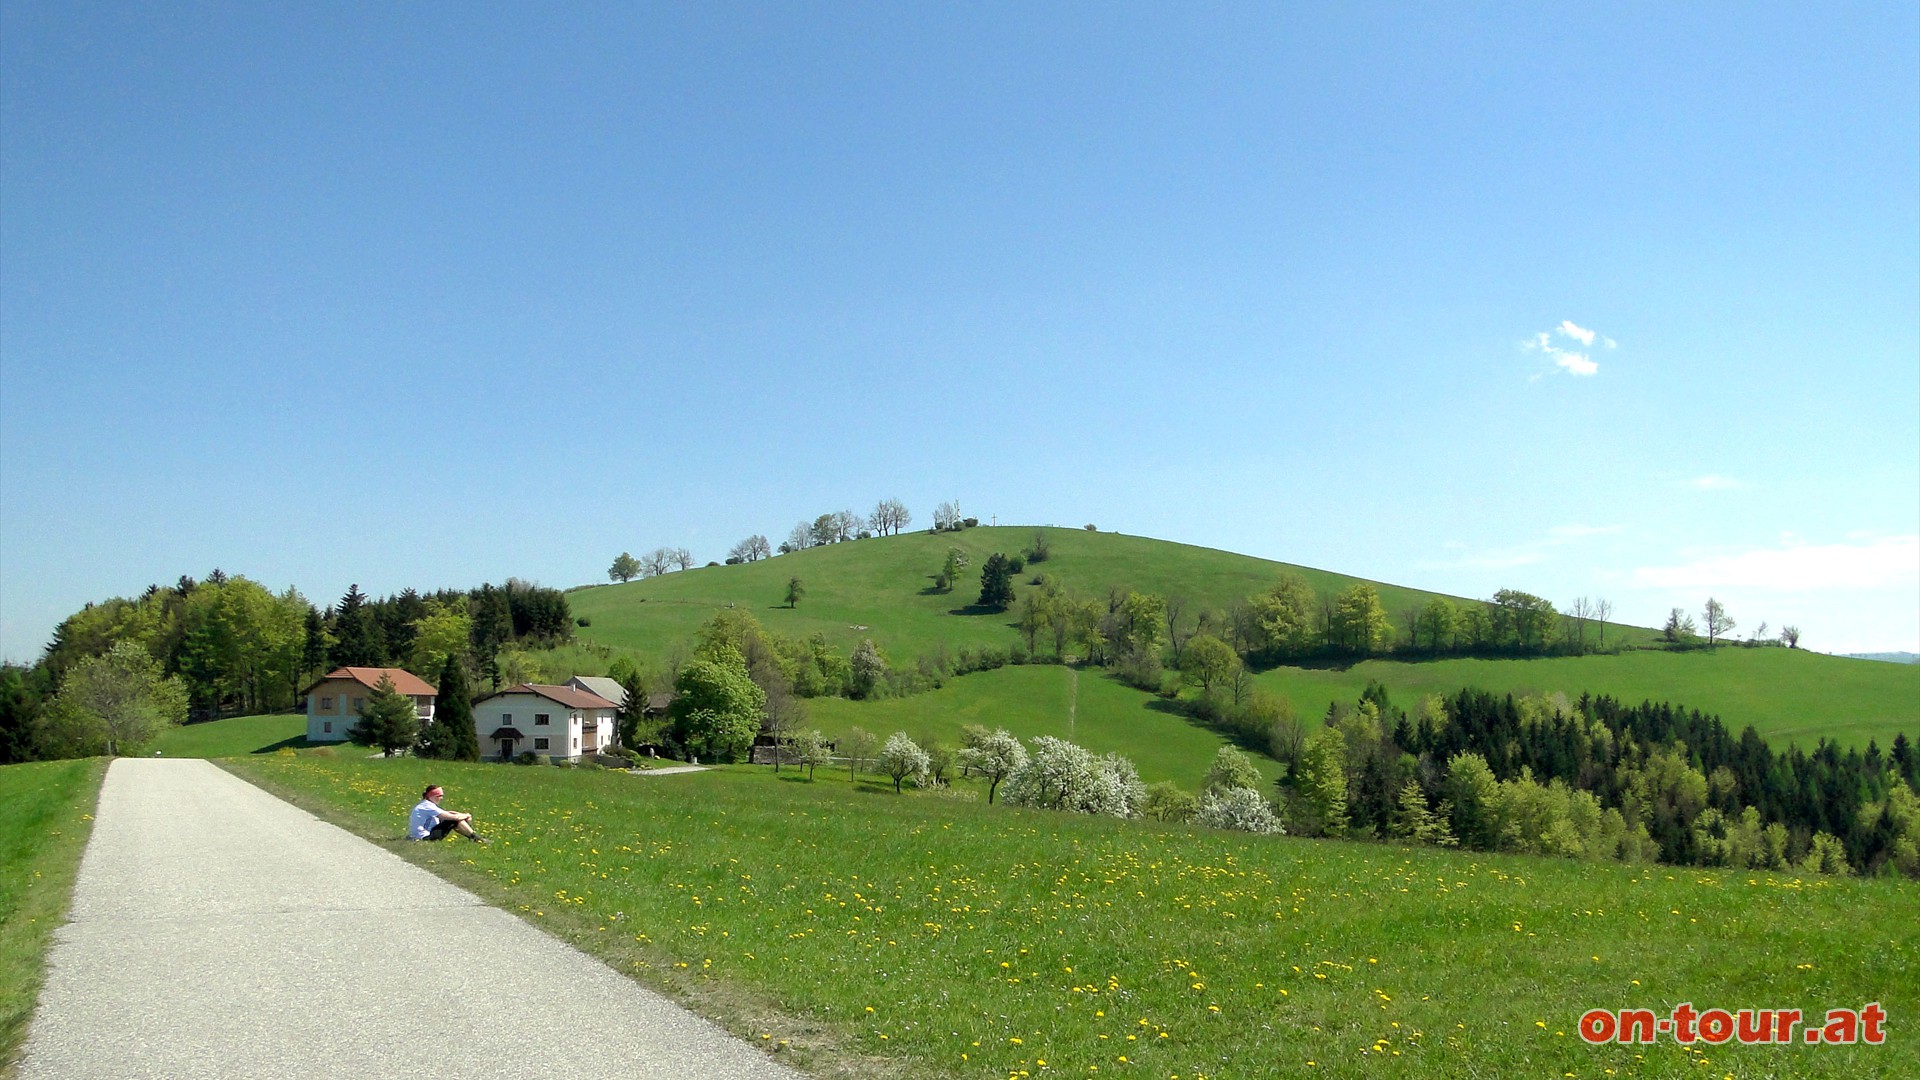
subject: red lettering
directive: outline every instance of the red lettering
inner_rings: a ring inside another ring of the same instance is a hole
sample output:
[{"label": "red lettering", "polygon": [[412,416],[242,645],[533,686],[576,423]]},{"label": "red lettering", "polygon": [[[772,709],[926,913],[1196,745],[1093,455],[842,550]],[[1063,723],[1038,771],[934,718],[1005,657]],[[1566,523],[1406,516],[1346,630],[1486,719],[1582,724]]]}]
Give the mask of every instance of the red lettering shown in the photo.
[{"label": "red lettering", "polygon": [[1630,1044],[1635,1043],[1652,1043],[1656,1041],[1656,1019],[1652,1010],[1639,1009],[1621,1011],[1619,1041]]},{"label": "red lettering", "polygon": [[1822,1035],[1822,1041],[1831,1044],[1852,1044],[1858,1040],[1858,1016],[1851,1009],[1834,1009],[1828,1011],[1825,1029]]},{"label": "red lettering", "polygon": [[1886,1013],[1877,1001],[1866,1005],[1861,1011],[1861,1017],[1864,1025],[1863,1040],[1869,1044],[1878,1045],[1884,1042],[1885,1034],[1880,1026],[1886,1017]]},{"label": "red lettering", "polygon": [[1711,1044],[1723,1044],[1732,1037],[1734,1030],[1734,1019],[1731,1013],[1724,1009],[1708,1009],[1700,1015],[1699,1022],[1700,1038]]},{"label": "red lettering", "polygon": [[1619,1027],[1612,1012],[1600,1009],[1593,1009],[1584,1014],[1579,1020],[1579,1032],[1582,1039],[1590,1043],[1604,1043],[1613,1041]]},{"label": "red lettering", "polygon": [[1775,1033],[1774,1042],[1785,1044],[1791,1042],[1794,1030],[1802,1019],[1802,1011],[1795,1009],[1778,1011],[1775,1015]]},{"label": "red lettering", "polygon": [[1741,1009],[1738,1014],[1738,1042],[1748,1045],[1767,1043],[1770,1039],[1774,1013],[1770,1010]]},{"label": "red lettering", "polygon": [[1696,1040],[1695,1022],[1697,1015],[1691,1004],[1688,1002],[1679,1004],[1673,1011],[1675,1041],[1682,1045],[1689,1045]]}]

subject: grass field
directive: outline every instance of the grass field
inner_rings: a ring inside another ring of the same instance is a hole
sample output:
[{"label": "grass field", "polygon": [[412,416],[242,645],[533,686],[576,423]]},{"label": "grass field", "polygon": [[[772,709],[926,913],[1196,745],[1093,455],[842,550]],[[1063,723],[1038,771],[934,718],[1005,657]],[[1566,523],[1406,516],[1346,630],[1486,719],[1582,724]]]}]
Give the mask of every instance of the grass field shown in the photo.
[{"label": "grass field", "polygon": [[0,766],[0,1075],[13,1075],[42,980],[44,960],[52,933],[63,921],[82,853],[91,830],[92,813],[106,764],[104,758]]},{"label": "grass field", "polygon": [[1781,749],[1792,741],[1809,750],[1821,736],[1864,749],[1871,737],[1886,751],[1899,731],[1920,740],[1920,667],[1834,657],[1799,650],[1725,648],[1684,652],[1634,651],[1613,655],[1515,660],[1450,659],[1422,662],[1370,660],[1343,670],[1278,667],[1259,676],[1259,686],[1290,698],[1303,717],[1322,714],[1331,700],[1353,701],[1372,678],[1385,683],[1396,703],[1409,708],[1425,693],[1449,694],[1469,685],[1495,692],[1529,693],[1563,691],[1572,699],[1584,691],[1609,693],[1628,702],[1668,701],[1720,715],[1734,734],[1749,724]]},{"label": "grass field", "polygon": [[[1144,781],[1173,780],[1189,790],[1197,789],[1219,748],[1228,743],[1220,736],[1160,707],[1158,698],[1130,688],[1099,669],[1077,670],[1048,664],[998,669],[951,680],[940,690],[904,698],[865,703],[833,697],[808,700],[810,723],[835,739],[857,724],[883,738],[902,729],[919,741],[936,741],[958,747],[961,728],[970,723],[1004,728],[1025,739],[1046,734],[1072,741],[1099,753],[1118,752],[1132,759]],[[1279,776],[1280,766],[1268,757],[1255,758],[1270,779]]]},{"label": "grass field", "polygon": [[[887,793],[741,767],[674,777],[283,754],[230,759],[224,764],[388,844],[426,779],[436,780],[497,839],[492,846],[396,846],[404,853],[824,1076],[907,1077],[1111,1076],[1168,1078],[1305,1076],[1848,1077],[1913,1075],[1920,1063],[1910,1018],[1920,1009],[1920,930],[1912,885],[1568,862],[1221,833]],[[1576,1021],[1588,1008],[1779,1007],[1816,1012],[1880,1001],[1891,1016],[1891,1041],[1879,1047],[1588,1046],[1577,1037]]]},{"label": "grass field", "polygon": [[152,749],[167,757],[212,758],[267,752],[283,747],[305,747],[306,719],[303,714],[273,714],[229,718],[168,728],[156,741]]}]

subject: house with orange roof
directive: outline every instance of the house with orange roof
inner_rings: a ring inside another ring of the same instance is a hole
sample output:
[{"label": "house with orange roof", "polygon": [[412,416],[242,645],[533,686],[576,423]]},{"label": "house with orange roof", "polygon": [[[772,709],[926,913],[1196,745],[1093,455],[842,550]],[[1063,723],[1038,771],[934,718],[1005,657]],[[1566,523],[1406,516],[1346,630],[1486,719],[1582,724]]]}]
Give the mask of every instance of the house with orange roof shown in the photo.
[{"label": "house with orange roof", "polygon": [[304,691],[306,698],[307,738],[308,742],[338,742],[347,739],[348,733],[358,722],[362,707],[384,676],[390,679],[396,691],[411,698],[423,726],[433,718],[437,688],[402,668],[342,667],[334,670]]},{"label": "house with orange roof", "polygon": [[476,700],[472,707],[482,758],[510,761],[516,753],[530,752],[559,761],[575,759],[615,744],[618,704],[588,690],[572,685],[526,684],[514,686]]}]

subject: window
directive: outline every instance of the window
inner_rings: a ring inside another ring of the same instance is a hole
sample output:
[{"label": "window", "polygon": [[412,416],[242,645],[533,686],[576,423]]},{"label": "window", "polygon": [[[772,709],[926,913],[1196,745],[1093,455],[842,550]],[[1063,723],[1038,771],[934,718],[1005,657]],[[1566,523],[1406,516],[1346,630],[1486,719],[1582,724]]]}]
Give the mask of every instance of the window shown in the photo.
[{"label": "window", "polygon": [[361,713],[364,711],[365,697],[353,697],[352,702],[353,710],[357,713]]},{"label": "window", "polygon": [[334,699],[332,696],[324,695],[319,697],[318,702],[318,711],[324,713],[330,712],[334,711]]},{"label": "window", "polygon": [[579,748],[579,739],[576,738],[572,740],[572,747],[576,752]]},{"label": "window", "polygon": [[549,750],[549,739],[544,737],[538,737],[534,739],[534,748],[537,750]]},{"label": "window", "polygon": [[331,734],[333,731],[333,721],[323,721],[323,734]]},{"label": "window", "polygon": [[501,718],[501,722],[502,726],[507,726],[512,724],[512,714],[510,713],[502,713]]},{"label": "window", "polygon": [[549,725],[550,721],[550,714],[536,713],[534,716],[534,725],[541,726]]}]

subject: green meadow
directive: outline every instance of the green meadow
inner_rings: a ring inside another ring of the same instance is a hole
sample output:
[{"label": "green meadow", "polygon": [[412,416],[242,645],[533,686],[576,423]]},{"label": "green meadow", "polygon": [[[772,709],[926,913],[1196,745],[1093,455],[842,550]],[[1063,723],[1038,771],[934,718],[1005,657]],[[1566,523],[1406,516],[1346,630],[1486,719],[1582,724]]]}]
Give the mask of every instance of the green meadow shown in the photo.
[{"label": "green meadow", "polygon": [[92,814],[106,765],[105,759],[83,759],[0,766],[0,1076],[13,1074],[42,981],[44,957],[54,930],[62,923],[85,844],[91,830]]},{"label": "green meadow", "polygon": [[[1137,691],[1097,668],[1075,669],[1051,664],[1004,668],[952,679],[940,690],[904,698],[861,703],[837,697],[808,700],[809,722],[835,740],[856,724],[883,738],[896,731],[905,731],[917,741],[959,746],[961,728],[970,724],[1005,728],[1026,740],[1044,734],[1077,743],[1097,753],[1118,752],[1133,760],[1144,782],[1171,780],[1190,790],[1197,789],[1219,748],[1228,741],[1167,708],[1159,698]],[[1279,776],[1279,764],[1266,756],[1254,760],[1271,779]]]},{"label": "green meadow", "polygon": [[[731,1030],[822,1077],[1036,1077],[1045,1075],[1208,1078],[1295,1076],[1855,1077],[1911,1075],[1920,1068],[1920,1045],[1907,1029],[1920,1006],[1920,931],[1911,884],[1602,864],[1240,834],[1011,808],[830,779],[742,766],[670,777],[288,753],[228,759],[225,766],[394,849],[717,1019]],[[1575,1025],[1588,1008],[1796,1008],[1812,1015],[1878,1001],[1890,1014],[1891,1039],[1880,1047],[1587,1045]],[[493,845],[410,845],[394,838],[427,779],[446,785],[451,803],[474,812]]]},{"label": "green meadow", "polygon": [[151,749],[166,757],[215,758],[245,754],[269,752],[283,747],[296,748],[306,747],[306,717],[302,714],[271,714],[228,718],[167,728],[155,741]]}]

